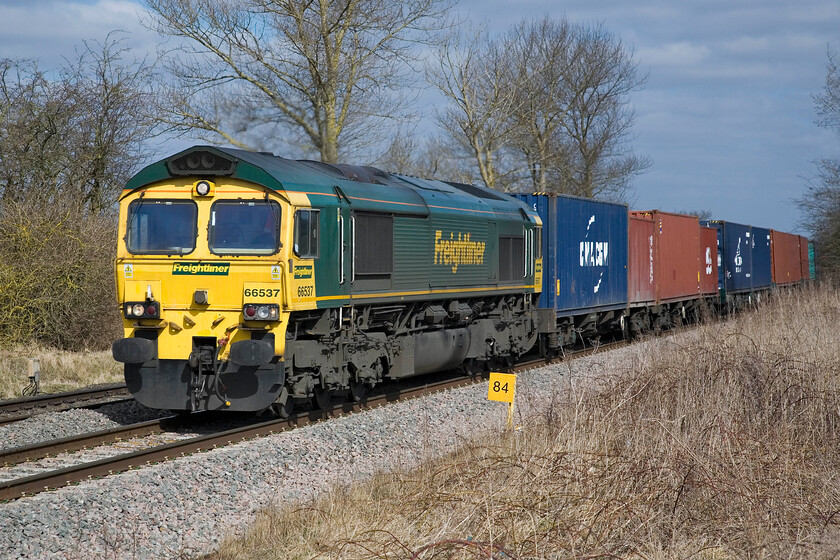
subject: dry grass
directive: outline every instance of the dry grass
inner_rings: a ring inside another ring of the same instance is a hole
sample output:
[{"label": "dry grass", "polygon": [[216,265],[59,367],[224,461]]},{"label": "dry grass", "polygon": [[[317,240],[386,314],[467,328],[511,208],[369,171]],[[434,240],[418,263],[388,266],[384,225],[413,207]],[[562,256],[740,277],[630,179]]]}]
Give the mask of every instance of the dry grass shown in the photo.
[{"label": "dry grass", "polygon": [[42,392],[51,392],[68,391],[102,383],[123,382],[122,364],[113,361],[110,350],[94,352],[89,351],[79,352],[70,352],[33,345],[0,348],[0,398],[5,399],[19,397],[23,388],[28,384],[28,358],[37,358],[40,362],[40,383]]},{"label": "dry grass", "polygon": [[640,358],[630,370],[558,398],[557,404],[528,422],[520,432],[486,435],[458,452],[411,472],[382,475],[367,483],[333,491],[322,499],[294,510],[264,511],[243,538],[225,540],[213,559],[333,559],[672,558],[719,559],[742,558],[836,558],[840,551],[840,294],[825,288],[778,297],[760,310],[682,337],[679,348]]}]

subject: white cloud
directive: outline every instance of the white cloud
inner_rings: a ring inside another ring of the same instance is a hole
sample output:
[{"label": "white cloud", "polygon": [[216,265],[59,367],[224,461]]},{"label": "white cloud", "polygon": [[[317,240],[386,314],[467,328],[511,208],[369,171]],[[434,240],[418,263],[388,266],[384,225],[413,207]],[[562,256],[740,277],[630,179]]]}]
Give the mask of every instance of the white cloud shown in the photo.
[{"label": "white cloud", "polygon": [[695,65],[704,61],[710,56],[710,49],[704,45],[697,45],[687,42],[678,42],[676,43],[670,43],[655,47],[638,48],[637,55],[642,64],[653,66],[680,66]]},{"label": "white cloud", "polygon": [[75,50],[83,40],[103,41],[110,31],[118,30],[128,32],[125,45],[133,48],[140,57],[154,49],[155,38],[153,34],[141,26],[139,16],[142,11],[141,5],[129,0],[96,0],[92,2],[50,0],[30,3],[0,4],[0,58],[34,58],[40,60],[43,68],[54,68],[60,65],[64,57],[72,58]]}]

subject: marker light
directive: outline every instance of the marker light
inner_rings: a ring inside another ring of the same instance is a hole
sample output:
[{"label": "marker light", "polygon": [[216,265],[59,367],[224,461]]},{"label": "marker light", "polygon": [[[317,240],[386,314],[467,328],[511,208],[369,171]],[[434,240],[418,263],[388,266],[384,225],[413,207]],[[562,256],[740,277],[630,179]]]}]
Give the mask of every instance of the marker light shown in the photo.
[{"label": "marker light", "polygon": [[276,304],[248,304],[243,307],[243,312],[245,320],[254,321],[277,321],[279,317],[279,306]]},{"label": "marker light", "polygon": [[158,302],[152,301],[147,301],[145,302],[125,302],[124,309],[125,317],[132,319],[155,319],[160,318],[160,310],[158,306]]}]

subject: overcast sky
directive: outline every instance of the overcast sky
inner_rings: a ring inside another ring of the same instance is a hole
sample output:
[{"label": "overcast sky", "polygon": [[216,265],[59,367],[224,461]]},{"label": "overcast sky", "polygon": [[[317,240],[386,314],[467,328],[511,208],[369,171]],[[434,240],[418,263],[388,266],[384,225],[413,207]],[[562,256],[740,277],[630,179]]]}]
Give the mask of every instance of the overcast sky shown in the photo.
[{"label": "overcast sky", "polygon": [[[801,215],[793,200],[805,192],[805,178],[814,176],[814,159],[840,156],[840,138],[817,127],[811,95],[823,88],[827,46],[840,51],[840,2],[836,0],[716,0],[694,1],[656,0],[461,0],[460,9],[474,22],[487,20],[492,29],[502,31],[521,18],[537,18],[547,14],[582,23],[601,22],[635,51],[636,59],[649,76],[645,89],[632,96],[637,115],[633,143],[636,153],[652,158],[652,168],[635,181],[634,209],[709,210],[717,218],[794,232]],[[152,52],[157,39],[139,24],[140,4],[129,0],[0,0],[0,57],[40,58],[43,69],[55,67],[84,39],[102,40],[109,30],[121,29],[131,33],[126,45],[140,52]]]}]

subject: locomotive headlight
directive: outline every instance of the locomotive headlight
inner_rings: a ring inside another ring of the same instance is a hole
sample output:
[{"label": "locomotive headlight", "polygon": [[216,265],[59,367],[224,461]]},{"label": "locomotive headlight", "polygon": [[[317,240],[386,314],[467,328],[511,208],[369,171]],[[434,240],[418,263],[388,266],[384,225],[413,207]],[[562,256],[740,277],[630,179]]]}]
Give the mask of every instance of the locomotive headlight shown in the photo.
[{"label": "locomotive headlight", "polygon": [[205,180],[201,180],[196,182],[194,186],[194,191],[197,196],[211,196],[214,190],[214,186],[212,182]]},{"label": "locomotive headlight", "polygon": [[132,306],[132,315],[137,316],[141,316],[145,313],[145,309],[143,305],[138,303]]},{"label": "locomotive headlight", "polygon": [[258,308],[257,313],[257,318],[263,320],[267,320],[270,316],[270,312],[268,307],[266,306],[262,306]]}]

